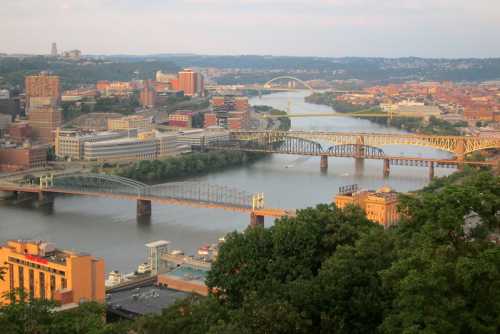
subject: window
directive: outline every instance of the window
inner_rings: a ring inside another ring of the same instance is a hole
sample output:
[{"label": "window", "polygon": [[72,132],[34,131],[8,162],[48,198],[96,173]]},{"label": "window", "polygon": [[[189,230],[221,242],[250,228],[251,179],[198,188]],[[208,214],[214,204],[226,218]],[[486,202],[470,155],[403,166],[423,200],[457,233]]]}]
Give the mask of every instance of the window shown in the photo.
[{"label": "window", "polygon": [[39,272],[39,283],[40,297],[41,299],[45,299],[46,298],[45,283],[45,273],[41,272]]},{"label": "window", "polygon": [[29,271],[29,294],[30,300],[34,299],[34,272],[31,268]]},{"label": "window", "polygon": [[21,291],[24,290],[24,269],[21,265],[20,267],[19,265],[18,270],[19,288]]},{"label": "window", "polygon": [[61,278],[61,287],[62,289],[66,289],[67,287],[67,280],[65,278]]},{"label": "window", "polygon": [[9,264],[9,274],[10,292],[13,292],[14,288],[14,273],[13,264]]},{"label": "window", "polygon": [[56,289],[56,280],[54,275],[51,275],[50,278],[50,299],[53,299],[54,297],[54,293]]}]

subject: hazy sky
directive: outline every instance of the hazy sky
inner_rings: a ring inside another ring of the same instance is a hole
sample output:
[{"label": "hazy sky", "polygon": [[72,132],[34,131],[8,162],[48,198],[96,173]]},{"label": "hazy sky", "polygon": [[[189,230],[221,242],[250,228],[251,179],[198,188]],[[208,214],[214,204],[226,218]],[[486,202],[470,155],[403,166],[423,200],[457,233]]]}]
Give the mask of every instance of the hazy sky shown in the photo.
[{"label": "hazy sky", "polygon": [[51,41],[57,42],[59,50],[80,49],[86,54],[107,54],[118,53],[137,54],[160,53],[251,54],[330,56],[385,56],[389,57],[410,56],[437,57],[500,57],[500,0],[1,0],[0,21],[0,52],[15,53],[49,53]]}]

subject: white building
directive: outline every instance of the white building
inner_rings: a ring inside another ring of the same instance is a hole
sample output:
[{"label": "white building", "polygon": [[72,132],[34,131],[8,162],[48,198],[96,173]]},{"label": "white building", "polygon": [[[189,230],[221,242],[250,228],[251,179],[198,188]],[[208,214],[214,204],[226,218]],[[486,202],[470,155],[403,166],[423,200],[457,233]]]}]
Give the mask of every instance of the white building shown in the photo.
[{"label": "white building", "polygon": [[164,268],[164,264],[162,262],[161,257],[168,254],[168,250],[170,242],[163,240],[152,242],[145,245],[148,249],[148,262],[151,269],[152,276],[162,272]]}]

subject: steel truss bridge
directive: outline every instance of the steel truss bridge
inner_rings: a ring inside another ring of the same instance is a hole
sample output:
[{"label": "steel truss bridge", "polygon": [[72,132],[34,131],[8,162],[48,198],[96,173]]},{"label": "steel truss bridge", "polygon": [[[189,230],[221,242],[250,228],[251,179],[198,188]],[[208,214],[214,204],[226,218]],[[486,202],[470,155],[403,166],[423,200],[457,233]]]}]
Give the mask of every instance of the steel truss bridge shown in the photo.
[{"label": "steel truss bridge", "polygon": [[[496,163],[490,162],[468,161],[464,160],[466,154],[481,150],[492,148],[500,148],[500,138],[420,135],[408,134],[379,134],[289,131],[232,131],[228,140],[212,142],[207,148],[211,149],[230,150],[311,156],[321,156],[321,169],[325,171],[328,167],[328,157],[340,157],[360,159],[376,159],[384,161],[384,176],[388,176],[390,171],[390,165],[405,166],[430,167],[429,176],[434,178],[434,167],[449,168],[460,167],[465,164],[491,166]],[[379,147],[386,145],[410,145],[428,147],[453,153],[457,159],[440,159],[400,156],[389,156]],[[325,142],[333,146],[325,148],[318,142]]]},{"label": "steel truss bridge", "polygon": [[230,187],[198,182],[186,182],[168,183],[156,185],[149,185],[127,178],[102,174],[74,174],[58,176],[46,176],[41,178],[39,185],[0,184],[0,191],[6,191],[20,193],[33,193],[38,194],[39,200],[48,200],[53,203],[53,194],[64,194],[111,198],[137,201],[137,217],[151,217],[151,203],[178,205],[206,208],[218,208],[223,210],[247,213],[251,213],[252,223],[263,223],[264,216],[278,217],[295,215],[293,210],[266,208],[264,204],[264,194],[253,194]]},{"label": "steel truss bridge", "polygon": [[266,147],[279,143],[286,143],[299,140],[303,143],[322,142],[335,146],[352,145],[361,146],[378,147],[388,145],[408,145],[433,148],[452,153],[459,159],[464,158],[466,155],[476,151],[495,148],[500,148],[500,137],[453,136],[407,134],[367,133],[349,133],[335,132],[313,131],[232,131],[230,139],[234,142],[241,142],[243,145],[252,143]]}]

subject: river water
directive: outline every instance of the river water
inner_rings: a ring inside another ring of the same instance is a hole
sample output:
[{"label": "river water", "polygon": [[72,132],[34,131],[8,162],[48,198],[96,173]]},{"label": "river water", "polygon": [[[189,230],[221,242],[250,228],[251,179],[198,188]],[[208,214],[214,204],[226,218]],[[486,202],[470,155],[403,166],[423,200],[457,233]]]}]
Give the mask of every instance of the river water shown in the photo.
[{"label": "river water", "polygon": [[[152,223],[145,225],[137,224],[135,202],[79,197],[57,197],[53,212],[38,209],[2,204],[0,208],[0,242],[10,239],[39,239],[55,242],[58,247],[87,252],[105,259],[107,272],[115,269],[127,272],[134,270],[139,263],[145,259],[146,251],[144,244],[151,241],[163,239],[171,241],[172,248],[182,249],[188,253],[194,253],[198,247],[205,243],[215,243],[219,237],[231,231],[242,230],[248,225],[249,219],[247,215],[218,210],[160,205],[153,205]],[[328,173],[319,173],[319,158],[307,159],[295,156],[275,155],[249,166],[241,167],[190,179],[231,186],[251,192],[264,192],[267,207],[301,208],[331,201],[340,186],[357,183],[361,188],[374,189],[386,185],[403,192],[421,188],[428,183],[428,168],[408,167],[391,167],[391,176],[385,180],[382,175],[382,161],[365,161],[363,170],[355,170],[354,160],[345,158],[330,158]],[[296,118],[292,120],[292,129],[312,130],[366,132],[400,132],[400,130],[385,127],[363,120],[346,117],[329,118]],[[253,105],[267,105],[286,110],[291,101],[291,113],[307,113],[332,112],[331,108],[304,102],[305,92],[269,94],[251,99]],[[384,150],[388,154],[443,158],[448,157],[447,153],[427,148],[400,146],[386,146]],[[436,176],[449,174],[451,170],[436,169]],[[265,224],[272,223],[267,218]]]}]

